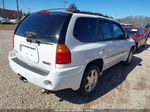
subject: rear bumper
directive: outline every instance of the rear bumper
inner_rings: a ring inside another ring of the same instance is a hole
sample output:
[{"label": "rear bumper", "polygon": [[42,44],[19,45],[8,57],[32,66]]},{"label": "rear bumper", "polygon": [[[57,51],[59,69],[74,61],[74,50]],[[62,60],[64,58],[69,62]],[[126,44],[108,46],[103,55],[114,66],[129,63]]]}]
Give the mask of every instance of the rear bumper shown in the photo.
[{"label": "rear bumper", "polygon": [[[11,68],[15,73],[19,74],[24,77],[30,82],[36,85],[46,89],[49,90],[55,91],[65,89],[70,88],[74,90],[75,90],[79,89],[80,85],[84,70],[84,66],[78,66],[67,68],[60,69],[56,69],[56,68],[50,71],[43,71],[36,68],[34,68],[27,64],[19,60],[15,55],[14,51],[11,51],[9,54],[9,63]],[[45,81],[49,81],[52,83],[45,83]],[[17,59],[18,61],[16,61]]]}]

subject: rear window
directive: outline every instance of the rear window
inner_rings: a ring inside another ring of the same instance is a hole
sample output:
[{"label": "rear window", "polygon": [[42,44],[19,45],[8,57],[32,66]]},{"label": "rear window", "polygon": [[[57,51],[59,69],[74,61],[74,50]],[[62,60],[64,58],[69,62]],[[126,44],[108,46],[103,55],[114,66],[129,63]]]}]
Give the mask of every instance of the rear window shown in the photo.
[{"label": "rear window", "polygon": [[150,24],[149,24],[144,27],[150,28]]},{"label": "rear window", "polygon": [[144,32],[145,34],[144,29],[140,29],[139,32],[140,34],[144,34]]},{"label": "rear window", "polygon": [[126,28],[124,28],[125,32],[129,35],[137,35],[138,33],[138,29]]},{"label": "rear window", "polygon": [[[32,35],[32,37],[45,40],[53,43],[57,43],[61,35],[62,30],[64,30],[62,25],[67,26],[65,25],[69,23],[65,23],[65,21],[67,17],[67,15],[63,14],[44,14],[36,13],[34,14],[33,14],[24,19],[20,24],[16,30],[15,34],[20,36],[27,37]],[[63,33],[66,32],[65,30]],[[64,38],[63,36],[62,38]]]}]

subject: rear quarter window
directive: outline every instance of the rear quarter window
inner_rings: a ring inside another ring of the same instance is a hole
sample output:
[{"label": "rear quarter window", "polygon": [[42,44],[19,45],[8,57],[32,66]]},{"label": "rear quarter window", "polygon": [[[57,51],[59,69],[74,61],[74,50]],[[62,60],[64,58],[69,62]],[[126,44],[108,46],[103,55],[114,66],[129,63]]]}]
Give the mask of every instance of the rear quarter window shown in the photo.
[{"label": "rear quarter window", "polygon": [[96,18],[91,18],[81,17],[79,18],[78,18],[75,24],[74,31],[74,35],[75,33],[76,37],[79,41],[88,42],[96,41],[98,40],[97,33],[97,22]]}]

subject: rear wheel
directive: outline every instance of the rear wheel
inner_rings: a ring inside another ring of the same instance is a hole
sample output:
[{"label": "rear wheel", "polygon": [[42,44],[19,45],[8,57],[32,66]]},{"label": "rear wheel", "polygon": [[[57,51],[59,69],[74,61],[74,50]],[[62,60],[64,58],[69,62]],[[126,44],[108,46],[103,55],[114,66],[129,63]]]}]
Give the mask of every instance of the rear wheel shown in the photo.
[{"label": "rear wheel", "polygon": [[90,65],[92,66],[88,66],[86,69],[81,83],[79,91],[80,91],[81,95],[86,97],[92,94],[95,90],[96,89],[99,78],[100,72],[99,67],[96,65]]}]

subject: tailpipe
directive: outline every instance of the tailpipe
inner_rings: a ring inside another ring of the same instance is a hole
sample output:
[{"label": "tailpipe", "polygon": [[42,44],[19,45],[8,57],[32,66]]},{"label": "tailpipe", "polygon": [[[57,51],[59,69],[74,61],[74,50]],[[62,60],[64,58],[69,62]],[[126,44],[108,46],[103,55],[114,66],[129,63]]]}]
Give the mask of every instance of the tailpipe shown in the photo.
[{"label": "tailpipe", "polygon": [[19,75],[19,79],[24,82],[28,82],[27,79],[19,74],[17,75]]}]

